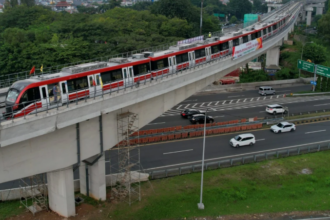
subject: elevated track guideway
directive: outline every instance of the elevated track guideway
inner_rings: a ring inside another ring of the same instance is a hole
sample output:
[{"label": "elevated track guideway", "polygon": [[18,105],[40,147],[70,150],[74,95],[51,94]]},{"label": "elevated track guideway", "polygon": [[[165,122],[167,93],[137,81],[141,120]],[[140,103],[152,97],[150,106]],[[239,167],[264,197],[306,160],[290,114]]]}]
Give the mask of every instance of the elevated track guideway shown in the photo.
[{"label": "elevated track guideway", "polygon": [[[66,67],[59,72],[52,74],[33,77],[15,82],[10,88],[5,100],[6,112],[1,118],[0,141],[0,183],[47,172],[49,202],[50,208],[64,216],[71,216],[75,214],[74,206],[73,177],[72,167],[79,167],[82,171],[86,168],[83,161],[93,160],[88,166],[90,170],[88,184],[80,184],[81,191],[86,192],[86,187],[91,189],[91,194],[97,199],[105,198],[104,156],[102,151],[111,149],[119,142],[117,132],[117,114],[124,112],[131,112],[139,116],[136,123],[141,127],[145,125],[185,99],[214,81],[262,54],[281,45],[283,39],[293,28],[301,8],[304,4],[291,2],[278,9],[275,14],[270,14],[266,20],[239,31],[188,44],[172,46],[162,51],[148,51],[128,57],[113,58],[106,62],[96,62]],[[263,47],[233,61],[232,54],[235,47],[259,38],[262,42]],[[94,160],[97,155],[101,155],[98,160]]]}]

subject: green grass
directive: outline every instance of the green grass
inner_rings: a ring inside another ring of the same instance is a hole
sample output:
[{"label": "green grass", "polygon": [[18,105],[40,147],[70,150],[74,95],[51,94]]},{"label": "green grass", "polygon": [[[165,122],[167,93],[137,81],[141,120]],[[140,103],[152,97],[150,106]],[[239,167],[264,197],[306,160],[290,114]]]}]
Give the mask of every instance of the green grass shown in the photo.
[{"label": "green grass", "polygon": [[[142,202],[135,204],[130,207],[123,204],[114,205],[108,216],[112,216],[112,219],[124,220],[129,219],[142,219],[146,220],[157,219],[174,219],[223,215],[238,214],[264,213],[285,212],[299,210],[299,211],[318,210],[328,210],[330,201],[330,151],[282,159],[224,169],[209,171],[204,172],[204,191],[203,202],[205,206],[205,210],[197,210],[197,203],[199,202],[200,184],[201,173],[192,174],[176,177],[152,181],[153,191],[148,183],[142,184]],[[313,175],[304,175],[299,173],[303,168],[308,168],[313,171]]]},{"label": "green grass", "polygon": [[1,202],[0,203],[0,220],[3,220],[7,218],[8,217],[21,214],[22,213],[25,211],[25,207],[24,209],[23,206],[20,202],[21,201],[16,200],[15,201]]}]

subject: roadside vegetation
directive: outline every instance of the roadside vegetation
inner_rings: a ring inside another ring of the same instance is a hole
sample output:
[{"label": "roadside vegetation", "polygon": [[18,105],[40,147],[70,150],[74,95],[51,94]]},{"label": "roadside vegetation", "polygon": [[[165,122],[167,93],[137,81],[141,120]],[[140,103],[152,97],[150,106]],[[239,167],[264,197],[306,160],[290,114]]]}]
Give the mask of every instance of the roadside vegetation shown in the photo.
[{"label": "roadside vegetation", "polygon": [[[166,219],[195,219],[195,217],[212,217],[236,214],[267,213],[316,210],[320,211],[329,209],[330,185],[330,163],[329,159],[330,151],[326,151],[267,161],[229,168],[206,171],[204,175],[204,187],[203,202],[206,210],[198,210],[197,205],[200,193],[200,180],[201,174],[197,173],[147,182],[142,184],[142,201],[129,206],[125,203],[115,202],[89,202],[94,208],[85,217],[89,219],[143,220]],[[11,214],[19,215],[17,204],[13,203]],[[6,203],[0,204],[0,218],[5,217],[3,208]],[[303,169],[308,172],[303,175]],[[43,213],[38,213],[41,218]]]}]

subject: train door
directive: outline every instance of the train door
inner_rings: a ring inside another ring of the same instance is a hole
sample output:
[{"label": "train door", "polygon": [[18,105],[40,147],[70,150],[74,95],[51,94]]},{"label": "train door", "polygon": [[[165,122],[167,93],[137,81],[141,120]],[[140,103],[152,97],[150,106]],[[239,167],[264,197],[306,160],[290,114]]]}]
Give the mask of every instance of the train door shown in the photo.
[{"label": "train door", "polygon": [[61,83],[60,81],[60,89],[61,99],[61,103],[63,104],[67,102],[68,102],[68,94],[67,83],[66,81],[62,81]]},{"label": "train door", "polygon": [[211,60],[211,47],[207,47],[205,48],[206,60],[209,61]]},{"label": "train door", "polygon": [[46,85],[38,87],[40,88],[40,96],[42,104],[42,106],[49,106],[46,108],[49,108],[50,104],[49,97],[48,86]]},{"label": "train door", "polygon": [[229,54],[232,54],[233,48],[233,42],[231,39],[229,42],[228,40],[229,46]]},{"label": "train door", "polygon": [[124,79],[125,87],[130,86],[134,83],[134,77],[132,65],[131,67],[123,68],[122,67],[123,79]]},{"label": "train door", "polygon": [[97,74],[91,75],[88,76],[89,91],[90,97],[92,97],[97,96],[97,95],[102,93],[102,88],[100,80],[100,75],[98,72]]},{"label": "train door", "polygon": [[188,52],[189,64],[189,68],[196,66],[195,65],[195,51],[190,51],[192,52]]},{"label": "train door", "polygon": [[251,39],[251,34],[249,34],[248,37],[248,41],[251,41],[252,37]]},{"label": "train door", "polygon": [[174,56],[170,57],[168,57],[169,71],[169,73],[175,73],[176,71],[176,66],[177,68],[176,61],[176,57]]},{"label": "train door", "polygon": [[240,45],[243,44],[243,37],[240,37],[239,39],[239,43]]}]

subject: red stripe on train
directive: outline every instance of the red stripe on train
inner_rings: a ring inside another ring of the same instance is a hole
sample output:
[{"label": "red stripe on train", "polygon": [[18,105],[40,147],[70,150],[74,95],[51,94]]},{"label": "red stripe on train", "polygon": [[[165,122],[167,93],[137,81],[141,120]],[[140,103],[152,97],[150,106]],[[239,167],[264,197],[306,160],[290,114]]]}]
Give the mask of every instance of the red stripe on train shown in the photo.
[{"label": "red stripe on train", "polygon": [[123,86],[124,86],[124,82],[122,81],[118,81],[120,82],[117,82],[109,84],[103,86],[103,90],[108,90]]},{"label": "red stripe on train", "polygon": [[21,112],[14,115],[14,118],[23,117],[21,116],[27,115],[33,111],[38,108],[41,108],[42,106],[42,102],[38,102],[35,104],[33,104],[27,107],[25,108],[27,109],[22,109]]}]

